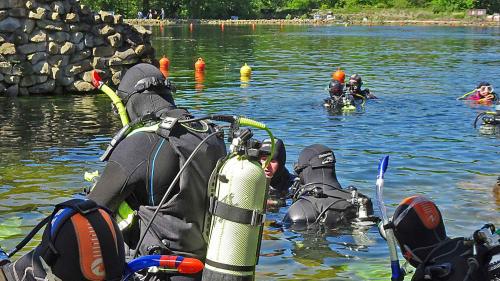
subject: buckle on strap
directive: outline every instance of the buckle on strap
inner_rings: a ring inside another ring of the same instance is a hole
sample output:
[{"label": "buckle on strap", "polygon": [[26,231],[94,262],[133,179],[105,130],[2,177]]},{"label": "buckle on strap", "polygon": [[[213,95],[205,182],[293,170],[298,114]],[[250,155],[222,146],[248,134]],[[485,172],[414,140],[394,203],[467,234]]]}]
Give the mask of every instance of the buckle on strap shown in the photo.
[{"label": "buckle on strap", "polygon": [[231,205],[218,200],[216,197],[209,197],[209,213],[223,219],[238,223],[250,225],[254,226],[258,226],[262,224],[265,220],[265,213],[263,213],[258,210],[251,210]]}]

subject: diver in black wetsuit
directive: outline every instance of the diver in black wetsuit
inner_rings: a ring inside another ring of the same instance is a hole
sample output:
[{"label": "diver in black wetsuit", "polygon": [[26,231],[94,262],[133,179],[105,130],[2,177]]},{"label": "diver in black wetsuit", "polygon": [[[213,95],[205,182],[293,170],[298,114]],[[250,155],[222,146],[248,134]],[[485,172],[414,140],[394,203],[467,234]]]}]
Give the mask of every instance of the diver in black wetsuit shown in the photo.
[{"label": "diver in black wetsuit", "polygon": [[411,280],[416,281],[432,280],[441,281],[453,281],[500,280],[500,236],[495,233],[494,225],[489,224],[474,233],[471,238],[460,237],[456,238],[448,238],[441,213],[433,202],[421,195],[404,198],[395,211],[392,222],[383,227],[393,229],[395,237],[405,258],[416,270]]},{"label": "diver in black wetsuit", "polygon": [[363,84],[361,76],[357,74],[354,74],[350,76],[349,81],[346,86],[350,93],[353,97],[355,100],[366,99],[377,99],[377,97],[371,93],[369,89],[367,88],[361,90],[361,87]]},{"label": "diver in black wetsuit", "polygon": [[[179,254],[204,259],[207,245],[203,235],[209,229],[204,229],[205,212],[208,205],[207,190],[209,177],[218,160],[226,155],[225,143],[220,135],[213,136],[205,142],[181,175],[177,184],[170,191],[168,188],[181,167],[199,143],[216,129],[213,124],[203,121],[179,124],[176,120],[193,118],[187,110],[177,108],[172,97],[170,84],[156,67],[148,64],[138,64],[127,71],[118,88],[118,93],[124,103],[132,123],[137,122],[142,128],[134,131],[116,145],[110,156],[101,178],[88,196],[88,197],[116,212],[121,202],[126,201],[139,217],[125,234],[127,245],[141,254]],[[167,191],[169,196],[152,225],[139,249],[135,249],[139,232],[143,232],[157,206]],[[193,280],[188,277],[179,276],[170,278],[161,274],[154,277],[163,280]],[[197,280],[201,279],[201,274],[193,278]]]},{"label": "diver in black wetsuit", "polygon": [[300,179],[292,188],[294,203],[290,206],[284,219],[285,223],[297,229],[303,228],[310,224],[319,223],[323,223],[329,227],[333,227],[348,223],[359,217],[368,218],[373,214],[373,209],[371,201],[369,198],[359,193],[353,188],[347,190],[342,188],[336,177],[335,170],[335,157],[333,151],[324,145],[316,144],[307,147],[303,149],[299,156],[298,162],[294,169]]},{"label": "diver in black wetsuit", "polygon": [[[118,281],[122,280],[125,268],[125,257],[123,239],[118,226],[108,211],[98,206],[91,200],[73,199],[57,205],[53,213],[39,224],[35,229],[40,229],[47,223],[40,244],[35,248],[11,264],[6,254],[0,248],[0,281],[38,281],[42,280],[51,281],[90,281]],[[28,234],[26,243],[33,238],[36,232]],[[23,247],[21,242],[19,249]]]}]

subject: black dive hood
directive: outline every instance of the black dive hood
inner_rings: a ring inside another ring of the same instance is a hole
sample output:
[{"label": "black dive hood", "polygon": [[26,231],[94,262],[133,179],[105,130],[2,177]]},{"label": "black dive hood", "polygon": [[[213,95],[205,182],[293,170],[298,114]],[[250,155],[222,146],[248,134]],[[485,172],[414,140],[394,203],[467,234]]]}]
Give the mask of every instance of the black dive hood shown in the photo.
[{"label": "black dive hood", "polygon": [[[286,162],[286,149],[284,144],[282,140],[276,137],[275,142],[275,152],[273,156],[273,160],[276,160],[278,164],[278,169],[273,176],[270,183],[270,186],[277,190],[287,190],[289,183],[289,171],[285,168]],[[261,150],[270,153],[271,147],[271,139],[265,139],[262,144]]]},{"label": "black dive hood", "polygon": [[156,67],[150,64],[142,63],[134,66],[128,70],[122,78],[117,92],[125,106],[131,122],[143,116],[154,113],[157,117],[170,110],[176,108],[174,100],[171,93],[173,88],[170,83]]},{"label": "black dive hood", "polygon": [[325,146],[320,144],[315,144],[307,147],[302,150],[299,156],[298,162],[294,168],[295,172],[299,177],[303,185],[312,184],[323,185],[324,192],[325,190],[341,189],[341,186],[337,179],[335,169],[335,163],[336,161],[335,156],[332,150]]}]

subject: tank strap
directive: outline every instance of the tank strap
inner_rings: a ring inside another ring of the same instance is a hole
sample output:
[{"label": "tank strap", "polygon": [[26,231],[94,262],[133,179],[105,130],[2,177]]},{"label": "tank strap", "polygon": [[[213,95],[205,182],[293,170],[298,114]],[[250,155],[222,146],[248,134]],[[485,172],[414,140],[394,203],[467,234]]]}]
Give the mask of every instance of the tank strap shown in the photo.
[{"label": "tank strap", "polygon": [[219,217],[233,222],[255,226],[261,225],[265,220],[265,213],[262,213],[257,210],[251,210],[242,208],[227,204],[219,200],[215,197],[210,197],[209,211],[211,214]]},{"label": "tank strap", "polygon": [[233,271],[247,272],[256,270],[255,269],[255,266],[244,266],[227,264],[221,263],[208,259],[206,259],[205,264],[208,265],[221,269]]}]

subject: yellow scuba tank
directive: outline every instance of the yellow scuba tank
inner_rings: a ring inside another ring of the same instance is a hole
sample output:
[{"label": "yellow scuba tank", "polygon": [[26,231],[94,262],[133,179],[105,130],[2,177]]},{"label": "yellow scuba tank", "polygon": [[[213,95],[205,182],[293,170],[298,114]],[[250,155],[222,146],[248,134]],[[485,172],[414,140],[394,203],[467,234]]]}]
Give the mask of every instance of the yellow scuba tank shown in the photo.
[{"label": "yellow scuba tank", "polygon": [[[212,215],[208,247],[202,281],[214,281],[218,280],[235,281],[254,280],[255,274],[255,267],[258,261],[263,225],[265,218],[265,205],[267,194],[267,187],[265,173],[260,161],[260,144],[251,138],[252,134],[250,130],[246,129],[238,136],[232,140],[231,153],[222,164],[216,175],[215,192],[210,199],[209,213]],[[263,126],[270,133],[263,124],[257,123]]]}]

